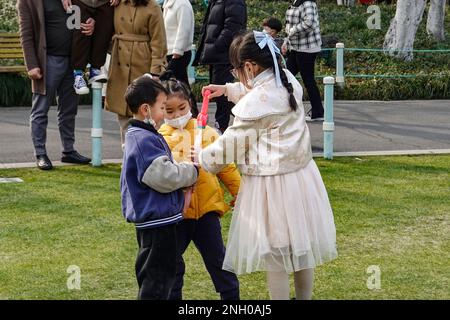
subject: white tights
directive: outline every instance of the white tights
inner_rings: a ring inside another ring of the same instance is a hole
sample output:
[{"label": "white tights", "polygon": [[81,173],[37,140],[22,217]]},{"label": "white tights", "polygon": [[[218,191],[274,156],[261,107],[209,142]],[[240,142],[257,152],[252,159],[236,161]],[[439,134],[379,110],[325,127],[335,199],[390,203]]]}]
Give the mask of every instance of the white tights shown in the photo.
[{"label": "white tights", "polygon": [[[267,282],[271,300],[289,300],[290,298],[289,274],[284,271],[279,272],[267,271]],[[313,291],[314,273],[314,269],[304,269],[294,273],[295,294],[297,300],[311,300]]]}]

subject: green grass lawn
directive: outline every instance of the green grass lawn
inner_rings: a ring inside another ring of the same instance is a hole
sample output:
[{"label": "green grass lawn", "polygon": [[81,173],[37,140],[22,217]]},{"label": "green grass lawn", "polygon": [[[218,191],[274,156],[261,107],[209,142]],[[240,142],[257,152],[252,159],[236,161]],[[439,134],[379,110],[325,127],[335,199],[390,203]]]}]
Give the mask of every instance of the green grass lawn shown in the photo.
[{"label": "green grass lawn", "polygon": [[[314,299],[450,299],[450,155],[435,156],[340,158],[331,161],[317,160],[327,188],[334,211],[337,233],[339,255],[338,259],[317,269],[314,295]],[[134,261],[137,247],[133,227],[123,220],[120,210],[119,179],[120,166],[109,165],[98,169],[87,167],[61,167],[51,172],[41,172],[36,169],[0,170],[0,177],[20,177],[26,182],[22,184],[0,184],[0,299],[134,299],[137,291],[134,274]],[[189,299],[218,299],[196,247],[191,246],[186,254],[187,272],[185,279],[185,297]],[[240,277],[242,299],[268,299],[264,272]],[[69,275],[66,270],[72,264],[81,268],[81,290],[68,290],[66,284]],[[366,269],[371,265],[378,265],[381,270],[381,290],[369,290],[366,283],[369,276]],[[223,218],[223,230],[226,237],[231,214]]]}]

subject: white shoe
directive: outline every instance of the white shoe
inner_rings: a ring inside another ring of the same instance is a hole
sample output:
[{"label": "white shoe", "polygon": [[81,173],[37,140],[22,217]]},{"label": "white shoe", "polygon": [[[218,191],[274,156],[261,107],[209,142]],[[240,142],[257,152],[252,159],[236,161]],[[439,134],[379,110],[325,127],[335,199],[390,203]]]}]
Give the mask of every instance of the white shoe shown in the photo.
[{"label": "white shoe", "polygon": [[82,75],[77,74],[75,75],[74,86],[75,92],[79,95],[85,95],[90,93],[89,89]]},{"label": "white shoe", "polygon": [[90,74],[88,83],[91,84],[94,82],[98,82],[103,83],[107,82],[107,76],[103,71],[103,69],[100,69],[90,68]]}]

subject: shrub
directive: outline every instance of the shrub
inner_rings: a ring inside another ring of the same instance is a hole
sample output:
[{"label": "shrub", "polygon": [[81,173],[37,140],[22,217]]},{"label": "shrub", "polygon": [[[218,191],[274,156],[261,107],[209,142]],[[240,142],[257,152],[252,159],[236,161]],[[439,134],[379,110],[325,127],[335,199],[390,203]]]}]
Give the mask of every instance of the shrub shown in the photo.
[{"label": "shrub", "polygon": [[0,32],[17,32],[18,30],[18,24],[17,15],[15,7],[16,3],[16,0],[0,0]]}]

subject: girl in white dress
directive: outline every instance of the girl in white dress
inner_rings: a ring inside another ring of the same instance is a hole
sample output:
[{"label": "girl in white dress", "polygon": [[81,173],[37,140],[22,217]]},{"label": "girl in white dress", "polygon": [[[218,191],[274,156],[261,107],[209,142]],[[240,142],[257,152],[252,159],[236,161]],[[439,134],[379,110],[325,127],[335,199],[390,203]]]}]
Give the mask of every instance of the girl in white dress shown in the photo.
[{"label": "girl in white dress", "polygon": [[312,156],[310,137],[302,104],[302,87],[290,72],[281,68],[279,51],[271,37],[261,32],[253,31],[236,38],[230,47],[230,60],[234,67],[232,71],[241,82],[223,85],[209,85],[202,90],[211,90],[210,98],[223,95],[236,104],[232,111],[235,117],[234,122],[217,141],[204,149],[199,155],[200,166],[214,174],[231,162],[236,162],[243,176],[231,224],[223,268],[238,274],[266,271],[269,291],[271,299],[289,299],[289,274],[294,273],[296,299],[312,299],[314,268],[337,257],[335,228],[333,214],[322,178]]}]

